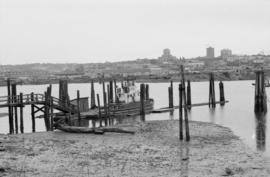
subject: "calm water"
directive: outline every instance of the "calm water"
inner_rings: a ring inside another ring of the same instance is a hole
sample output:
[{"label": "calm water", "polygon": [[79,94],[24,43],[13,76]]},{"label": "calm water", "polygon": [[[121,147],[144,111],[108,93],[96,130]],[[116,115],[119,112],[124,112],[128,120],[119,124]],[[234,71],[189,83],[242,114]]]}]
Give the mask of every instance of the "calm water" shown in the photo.
[{"label": "calm water", "polygon": [[[252,81],[230,81],[228,82],[224,82],[225,94],[226,99],[230,102],[223,107],[218,106],[214,109],[209,109],[208,106],[195,107],[191,110],[189,118],[192,120],[210,122],[228,127],[246,143],[255,150],[259,150],[264,152],[270,157],[270,133],[267,128],[269,126],[268,115],[266,115],[264,121],[256,121],[256,117],[254,113],[254,86],[252,86]],[[149,83],[150,93],[150,97],[154,98],[155,102],[155,108],[158,108],[168,106],[168,89],[169,83]],[[208,101],[208,96],[209,82],[191,82],[192,103],[200,103]],[[90,95],[90,84],[69,84],[69,92],[71,99],[76,97],[76,90],[80,90],[81,97],[88,96]],[[28,93],[32,92],[39,93],[43,93],[46,89],[47,85],[31,85],[29,86],[18,86],[18,92]],[[172,116],[170,113],[155,114],[147,115],[145,120],[155,120],[178,119],[178,110],[176,110]],[[30,106],[26,106],[25,111],[24,109],[25,132],[31,132]],[[8,133],[8,118],[3,116],[0,120],[0,133]],[[45,129],[43,119],[37,119],[36,127],[38,131],[44,131]],[[174,105],[178,105],[178,83],[174,85]],[[52,85],[52,95],[58,97],[58,85]],[[6,87],[0,87],[0,96],[7,94]],[[101,93],[101,84],[95,84],[96,93]],[[216,91],[216,98],[219,99],[219,95],[218,82],[215,83]],[[0,112],[7,112],[7,108],[1,108]],[[266,88],[267,95],[270,95],[270,88]],[[102,94],[100,94],[102,99]]]}]

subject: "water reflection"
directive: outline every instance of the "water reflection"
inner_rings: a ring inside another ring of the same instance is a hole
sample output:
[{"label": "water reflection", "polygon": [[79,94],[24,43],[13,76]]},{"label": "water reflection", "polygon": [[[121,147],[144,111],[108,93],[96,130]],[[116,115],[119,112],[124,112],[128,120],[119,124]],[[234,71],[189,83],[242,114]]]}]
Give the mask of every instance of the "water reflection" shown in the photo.
[{"label": "water reflection", "polygon": [[171,112],[170,110],[169,119],[172,120],[174,119],[174,110],[172,110]]},{"label": "water reflection", "polygon": [[188,144],[181,143],[180,146],[180,160],[181,164],[180,162],[181,167],[180,176],[183,177],[188,177],[189,167],[188,169],[189,165],[189,144],[187,143]]},{"label": "water reflection", "polygon": [[210,108],[209,111],[209,115],[210,121],[211,123],[215,123],[215,109],[214,108]]},{"label": "water reflection", "polygon": [[255,117],[256,127],[256,144],[257,150],[264,151],[265,151],[266,139],[266,114],[262,113],[256,113],[255,115],[256,119]]}]

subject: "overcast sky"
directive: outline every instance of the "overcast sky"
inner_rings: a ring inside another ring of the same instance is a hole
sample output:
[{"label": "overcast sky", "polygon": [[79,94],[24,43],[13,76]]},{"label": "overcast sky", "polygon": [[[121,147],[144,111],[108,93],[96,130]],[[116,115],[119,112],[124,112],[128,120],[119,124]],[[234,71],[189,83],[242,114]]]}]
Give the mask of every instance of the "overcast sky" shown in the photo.
[{"label": "overcast sky", "polygon": [[69,62],[82,63],[112,61],[129,60],[140,58],[156,58],[161,55],[164,48],[170,48],[173,55],[178,57],[183,56],[187,58],[205,55],[205,48],[213,45],[217,57],[221,48],[230,48],[235,54],[256,54],[263,50],[270,55],[270,0],[0,0],[0,64],[14,64],[38,62],[43,63],[64,63]]}]

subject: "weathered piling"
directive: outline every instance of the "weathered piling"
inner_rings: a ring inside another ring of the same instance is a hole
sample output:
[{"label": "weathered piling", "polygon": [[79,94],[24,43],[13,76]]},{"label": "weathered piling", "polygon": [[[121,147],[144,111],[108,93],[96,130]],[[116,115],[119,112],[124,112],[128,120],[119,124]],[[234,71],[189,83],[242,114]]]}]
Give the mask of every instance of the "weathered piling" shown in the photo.
[{"label": "weathered piling", "polygon": [[168,92],[169,104],[169,108],[173,108],[174,107],[173,100],[173,81],[170,82],[170,87],[168,87]]},{"label": "weathered piling", "polygon": [[171,103],[172,107],[174,107],[174,103],[173,92],[173,81],[171,79],[170,83],[171,91]]},{"label": "weathered piling", "polygon": [[187,108],[190,109],[191,109],[191,103],[192,105],[191,96],[191,87],[190,80],[187,80]]},{"label": "weathered piling", "polygon": [[13,112],[14,116],[15,120],[14,118],[15,124],[15,133],[18,134],[18,119],[17,104],[17,90],[16,85],[15,83],[11,85],[12,95],[12,103],[16,105],[14,106],[13,107]]},{"label": "weathered piling", "polygon": [[145,86],[145,99],[148,100],[149,100],[149,85],[147,83]]},{"label": "weathered piling", "polygon": [[216,107],[215,92],[214,78],[214,74],[212,73],[210,74],[209,85],[209,107],[215,108]]},{"label": "weathered piling", "polygon": [[117,95],[117,84],[115,79],[114,82],[114,86],[115,98],[115,102],[118,103],[119,101]]},{"label": "weathered piling", "polygon": [[102,83],[103,93],[103,102],[105,114],[107,114],[106,109],[107,100],[106,102],[107,99],[106,96],[105,84],[104,80]]},{"label": "weathered piling", "polygon": [[173,108],[172,103],[172,99],[171,101],[172,96],[171,98],[172,91],[171,87],[168,87],[168,96],[169,108]]},{"label": "weathered piling", "polygon": [[113,82],[114,81],[110,80],[109,85],[109,89],[108,93],[110,100],[109,98],[109,103],[113,103],[114,97],[113,86]]},{"label": "weathered piling", "polygon": [[190,141],[189,125],[188,115],[187,108],[186,97],[185,80],[184,71],[184,67],[185,66],[181,65],[181,72],[182,80],[181,82],[182,86],[183,100],[184,108],[185,124],[186,140],[186,141]]},{"label": "weathered piling", "polygon": [[182,84],[179,84],[179,139],[182,140],[183,140],[183,118],[182,103],[183,105],[182,101],[183,97],[182,99],[183,92],[182,94]]},{"label": "weathered piling", "polygon": [[[35,114],[34,105],[35,104],[31,103],[31,113],[32,127],[32,132],[35,132],[36,131],[35,124]],[[32,91],[31,96],[31,102],[34,102],[34,94]]]},{"label": "weathered piling", "polygon": [[100,127],[102,127],[102,119],[101,114],[100,101],[99,94],[97,94],[98,110],[98,117],[100,121]]},{"label": "weathered piling", "polygon": [[14,129],[13,118],[13,111],[12,106],[10,106],[11,101],[12,103],[11,94],[11,82],[9,78],[7,80],[7,86],[8,98],[7,102],[8,100],[8,105],[9,121],[9,133],[12,134],[14,133]]},{"label": "weathered piling", "polygon": [[143,115],[144,117],[145,113],[145,108],[144,104],[145,96],[145,85],[144,84],[140,84],[140,115]]},{"label": "weathered piling", "polygon": [[256,72],[255,89],[255,100],[254,109],[255,113],[266,113],[267,111],[267,98],[265,90],[265,85],[264,72],[262,71],[258,71]]},{"label": "weathered piling", "polygon": [[113,103],[111,102],[113,98],[112,98],[110,94],[112,93],[111,89],[112,87],[111,86],[113,85],[109,84],[111,85],[107,85],[108,100],[107,107],[107,111],[106,120],[108,121],[107,124],[110,125],[111,125],[110,110],[110,103]]},{"label": "weathered piling", "polygon": [[224,86],[222,81],[221,80],[219,84],[220,94],[220,104],[221,106],[225,105],[225,101],[224,90]]},{"label": "weathered piling", "polygon": [[91,109],[95,108],[96,107],[95,98],[95,94],[94,83],[92,79],[91,81]]},{"label": "weathered piling", "polygon": [[80,92],[81,91],[77,90],[77,109],[78,119],[79,127],[81,124],[81,120],[80,107]]},{"label": "weathered piling", "polygon": [[68,98],[68,84],[67,80],[59,80],[59,98],[62,105],[67,106],[69,101]]},{"label": "weathered piling", "polygon": [[24,133],[24,128],[23,113],[23,105],[24,107],[23,102],[23,95],[21,92],[19,97],[20,103],[20,132],[23,133]]}]

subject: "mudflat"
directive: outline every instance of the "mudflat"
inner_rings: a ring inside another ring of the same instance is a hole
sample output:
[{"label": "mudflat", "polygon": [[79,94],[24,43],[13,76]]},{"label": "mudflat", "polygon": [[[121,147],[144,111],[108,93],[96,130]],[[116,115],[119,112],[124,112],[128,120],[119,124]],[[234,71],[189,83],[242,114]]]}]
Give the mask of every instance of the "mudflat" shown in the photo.
[{"label": "mudflat", "polygon": [[236,136],[227,128],[215,124],[198,122],[190,122],[191,142],[179,141],[179,128],[178,121],[174,120],[169,120],[165,121],[153,121],[131,125],[136,132],[135,134],[105,133],[104,135],[67,133],[59,131],[50,132],[32,133],[17,135],[0,135],[0,176],[14,176],[18,177],[22,176],[33,177],[35,176],[44,177],[80,176],[85,177],[117,177],[122,176],[126,177],[165,176],[173,177],[186,176],[211,176],[215,177],[220,176],[270,176],[270,161],[259,152],[254,152],[249,148]]}]

